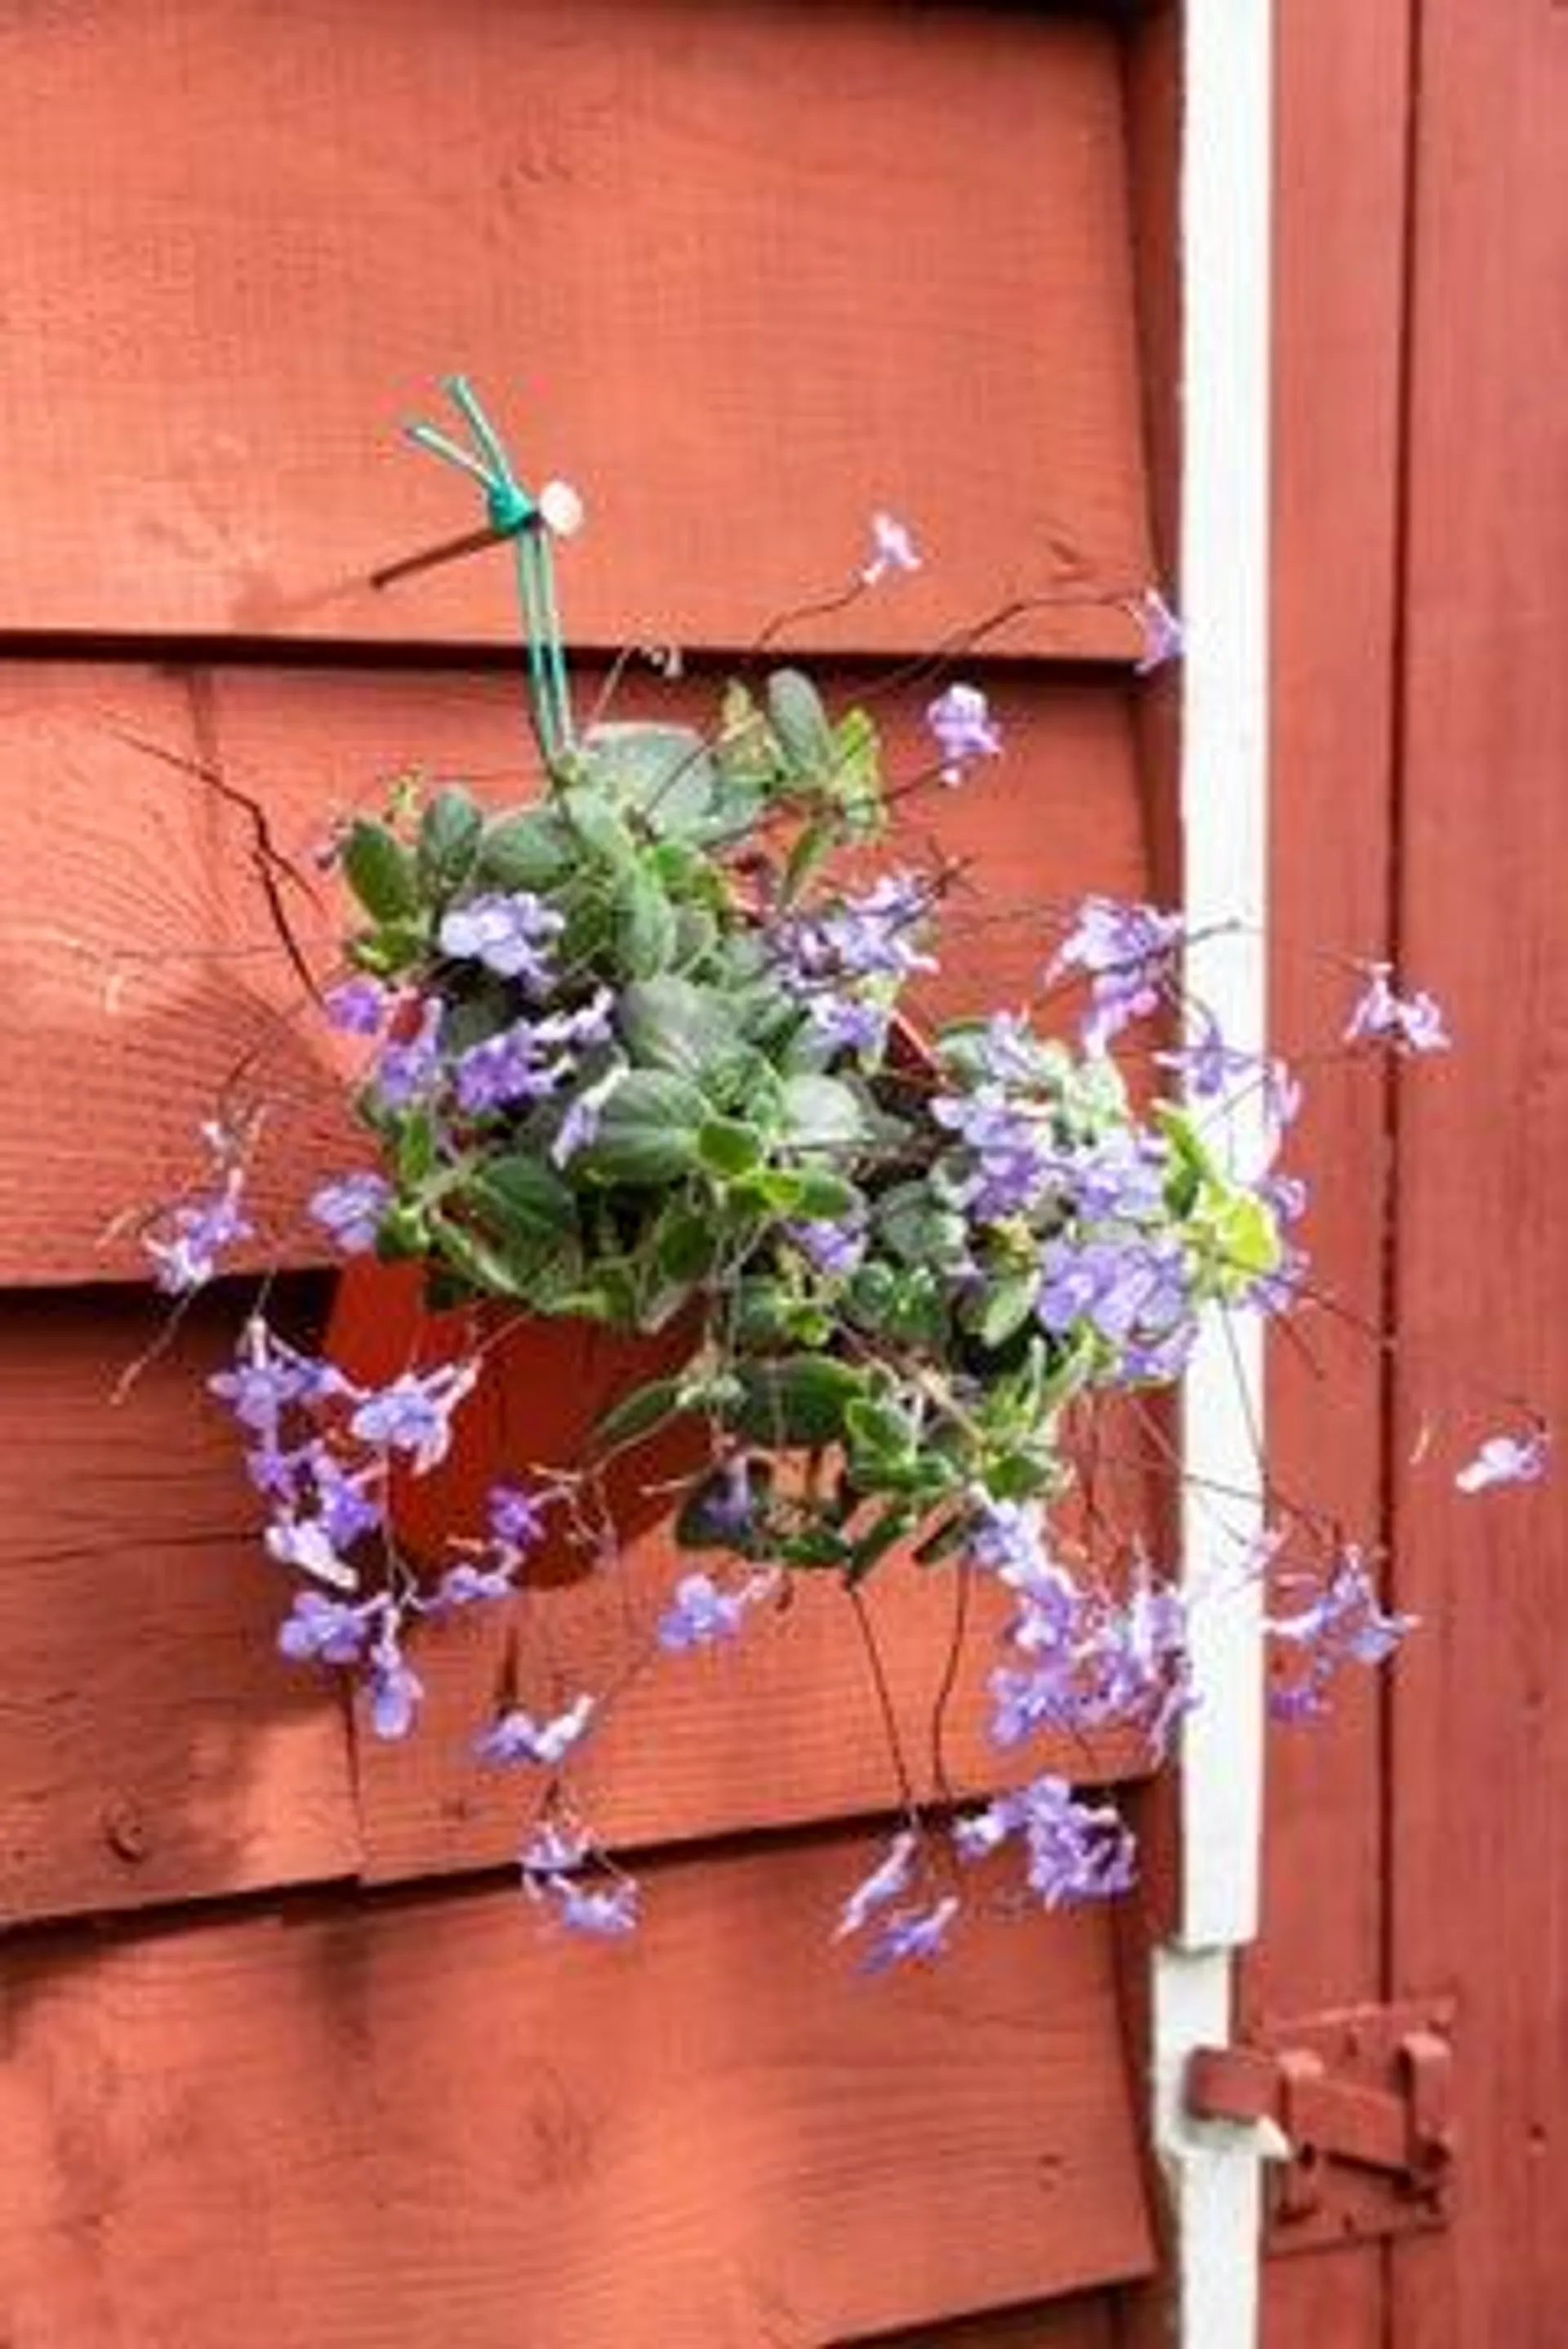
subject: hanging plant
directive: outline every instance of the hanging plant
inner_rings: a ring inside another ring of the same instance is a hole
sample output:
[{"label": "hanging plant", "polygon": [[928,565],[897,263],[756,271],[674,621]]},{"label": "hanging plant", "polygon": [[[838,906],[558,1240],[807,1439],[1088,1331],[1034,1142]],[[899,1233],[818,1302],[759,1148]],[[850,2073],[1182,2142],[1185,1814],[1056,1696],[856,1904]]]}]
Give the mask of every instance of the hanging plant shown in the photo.
[{"label": "hanging plant", "polygon": [[[581,518],[572,492],[526,492],[466,388],[453,387],[473,448],[418,427],[414,437],[480,480],[492,532],[516,551],[540,786],[521,805],[489,810],[462,788],[404,792],[335,843],[351,911],[325,1016],[366,1056],[355,1092],[370,1160],[323,1186],[312,1212],[347,1259],[323,1350],[297,1350],[257,1312],[216,1390],[241,1425],[273,1557],[297,1578],[282,1651],[356,1676],[377,1735],[407,1734],[422,1697],[412,1636],[422,1624],[608,1567],[629,1535],[667,1516],[679,1557],[655,1635],[669,1658],[737,1640],[806,1575],[855,1597],[873,1577],[939,1574],[989,1577],[1010,1595],[1010,1632],[985,1681],[996,1746],[1024,1754],[1037,1733],[1135,1727],[1158,1764],[1193,1698],[1184,1596],[1136,1549],[1104,1556],[1064,1512],[1100,1413],[1178,1382],[1207,1315],[1288,1312],[1305,1284],[1300,1186],[1274,1161],[1297,1092],[1281,1063],[1233,1049],[1186,988],[1194,947],[1178,915],[1091,898],[1060,929],[1039,1004],[922,1028],[909,990],[938,963],[950,876],[888,856],[889,809],[915,789],[959,788],[1004,749],[983,692],[953,681],[930,701],[928,764],[892,780],[864,709],[832,710],[797,667],[725,689],[709,726],[578,719],[556,616],[552,541]],[[913,1815],[840,1919],[876,1964],[936,1952],[962,1914],[968,1861],[1009,1845],[1028,1893],[1049,1906],[1112,1895],[1132,1880],[1134,1846],[1116,1806],[1046,1773],[938,1823]],[[614,1937],[634,1926],[638,1895],[573,1806],[570,1762],[596,1724],[594,1691],[540,1718],[510,1702],[479,1732],[480,1754],[537,1781],[521,1865],[526,1889],[567,1927]],[[1281,1709],[1317,1712],[1340,1665],[1380,1661],[1409,1626],[1383,1609],[1363,1555],[1313,1537],[1275,1559]],[[210,1200],[179,1207],[150,1239],[165,1288],[195,1287],[246,1228],[237,1161]],[[1367,967],[1349,1038],[1424,1053],[1447,1044],[1438,1007]],[[1543,1434],[1494,1437],[1459,1479],[1469,1489],[1540,1473]],[[919,564],[909,532],[879,515],[861,587]],[[1130,599],[1152,665],[1180,649],[1167,607],[1151,593]],[[1133,1088],[1117,1056],[1149,1022],[1165,1044]],[[1235,1578],[1264,1571],[1257,1548],[1229,1561]],[[1238,1160],[1233,1124],[1262,1143]],[[1263,1120],[1233,1112],[1262,1091]]]}]

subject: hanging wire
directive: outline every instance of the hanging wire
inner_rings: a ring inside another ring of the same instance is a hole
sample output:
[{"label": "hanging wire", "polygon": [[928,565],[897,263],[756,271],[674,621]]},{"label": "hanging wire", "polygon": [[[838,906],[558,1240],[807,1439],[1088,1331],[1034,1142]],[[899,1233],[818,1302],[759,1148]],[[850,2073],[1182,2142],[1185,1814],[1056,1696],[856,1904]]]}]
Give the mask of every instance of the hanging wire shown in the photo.
[{"label": "hanging wire", "polygon": [[420,422],[405,428],[409,440],[469,476],[484,492],[488,531],[453,544],[453,554],[495,540],[510,540],[513,546],[517,595],[527,649],[529,701],[533,728],[547,765],[555,769],[574,747],[577,740],[554,582],[552,534],[541,503],[519,479],[500,437],[465,378],[453,376],[442,385],[467,429],[471,446],[466,447],[435,426]]}]

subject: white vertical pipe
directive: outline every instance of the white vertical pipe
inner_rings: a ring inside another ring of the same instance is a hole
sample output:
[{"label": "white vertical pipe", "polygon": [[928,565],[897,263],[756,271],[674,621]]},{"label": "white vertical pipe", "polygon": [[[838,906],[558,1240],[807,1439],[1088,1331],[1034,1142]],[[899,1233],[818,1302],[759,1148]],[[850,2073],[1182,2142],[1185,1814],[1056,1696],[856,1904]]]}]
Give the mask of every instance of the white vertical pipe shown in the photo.
[{"label": "white vertical pipe", "polygon": [[[1246,926],[1193,947],[1191,982],[1235,1047],[1258,1051],[1265,1041],[1267,597],[1273,0],[1188,0],[1184,12],[1181,217],[1182,292],[1180,595],[1186,629],[1180,781],[1184,908],[1193,932],[1243,916]],[[1154,2125],[1174,2216],[1176,2337],[1183,2349],[1253,2349],[1257,2338],[1261,2132],[1186,2121],[1180,2096],[1188,2053],[1230,2038],[1235,1951],[1256,1933],[1262,1818],[1264,1723],[1261,1590],[1217,1596],[1212,1586],[1261,1521],[1262,1500],[1220,1499],[1213,1488],[1255,1493],[1263,1418],[1262,1324],[1249,1317],[1205,1332],[1186,1379],[1180,1419],[1187,1484],[1180,1518],[1183,1572],[1195,1601],[1191,1621],[1198,1705],[1183,1733],[1180,1902],[1172,1941],[1155,1954]],[[1260,1163],[1262,1105],[1256,1102],[1233,1123],[1231,1147],[1243,1164]]]}]

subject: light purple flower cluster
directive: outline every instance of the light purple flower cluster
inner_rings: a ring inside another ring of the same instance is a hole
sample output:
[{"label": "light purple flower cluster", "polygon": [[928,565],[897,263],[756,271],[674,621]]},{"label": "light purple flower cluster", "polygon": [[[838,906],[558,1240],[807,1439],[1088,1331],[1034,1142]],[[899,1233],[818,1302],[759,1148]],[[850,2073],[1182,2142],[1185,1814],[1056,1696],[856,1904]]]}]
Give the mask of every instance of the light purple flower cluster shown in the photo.
[{"label": "light purple flower cluster", "polygon": [[533,1019],[521,1019],[459,1055],[453,1070],[458,1105],[466,1115],[479,1115],[547,1098],[559,1091],[577,1073],[579,1050],[609,1040],[614,999],[609,988],[600,988],[585,1007]]},{"label": "light purple flower cluster", "polygon": [[445,1007],[434,997],[418,1005],[418,1022],[410,1035],[396,1035],[384,1044],[373,1071],[372,1097],[383,1110],[406,1110],[428,1099],[438,1089],[442,1075],[441,1036]]},{"label": "light purple flower cluster", "polygon": [[1026,1851],[1026,1880],[1031,1892],[1048,1910],[1116,1898],[1132,1888],[1137,1875],[1135,1839],[1113,1803],[1080,1800],[1067,1779],[1046,1773],[1025,1786],[995,1796],[981,1811],[963,1816],[954,1825],[953,1840],[962,1858],[973,1861],[985,1857],[1016,1837],[1022,1838]]},{"label": "light purple flower cluster", "polygon": [[[635,1932],[639,1921],[640,1890],[635,1879],[607,1866],[590,1837],[582,1830],[547,1817],[533,1832],[519,1855],[523,1890],[564,1930],[583,1938],[611,1941],[624,1940]],[[581,1879],[578,1870],[597,1861],[600,1872],[587,1882]]]},{"label": "light purple flower cluster", "polygon": [[1010,1092],[1000,1083],[984,1082],[970,1092],[935,1095],[929,1112],[936,1124],[955,1135],[969,1155],[966,1170],[954,1186],[955,1195],[974,1221],[993,1224],[1032,1210],[1052,1181],[1056,1158],[1048,1109],[1044,1104]]},{"label": "light purple flower cluster", "polygon": [[1044,1329],[1060,1337],[1085,1325],[1115,1350],[1118,1360],[1109,1376],[1114,1383],[1174,1376],[1195,1343],[1197,1323],[1185,1253],[1178,1242],[1127,1232],[1115,1238],[1058,1239],[1047,1243],[1041,1256],[1037,1315]]},{"label": "light purple flower cluster", "polygon": [[1276,1718],[1292,1722],[1315,1717],[1327,1710],[1329,1686],[1346,1665],[1376,1666],[1387,1660],[1419,1619],[1413,1616],[1384,1610],[1362,1550],[1346,1544],[1310,1600],[1293,1611],[1265,1618],[1266,1633],[1280,1646],[1291,1669],[1270,1688],[1270,1709]]},{"label": "light purple flower cluster", "polygon": [[1384,961],[1367,964],[1367,983],[1353,1009],[1344,1038],[1348,1044],[1365,1040],[1387,1042],[1414,1055],[1449,1049],[1450,1042],[1440,1007],[1429,993],[1398,994],[1391,984],[1391,966]]},{"label": "light purple flower cluster", "polygon": [[879,1052],[886,1038],[890,998],[910,975],[935,970],[937,963],[917,942],[933,904],[929,884],[917,874],[885,874],[868,890],[818,911],[789,916],[774,925],[769,938],[779,977],[789,991],[808,1007],[818,1032],[841,1050]]},{"label": "light purple flower cluster", "polygon": [[1148,906],[1092,895],[1083,901],[1072,929],[1063,941],[1046,975],[1050,984],[1070,970],[1082,970],[1090,979],[1090,1008],[1080,1029],[1084,1049],[1092,1055],[1105,1052],[1111,1040],[1135,1019],[1149,1016],[1175,993],[1177,957],[1183,934],[1182,917]]},{"label": "light purple flower cluster", "polygon": [[163,1294],[187,1297],[205,1286],[220,1269],[220,1260],[227,1249],[255,1235],[241,1204],[245,1174],[240,1165],[230,1166],[219,1189],[208,1197],[181,1204],[168,1211],[144,1236],[143,1247],[154,1268],[154,1284]]},{"label": "light purple flower cluster", "polygon": [[309,1214],[325,1229],[344,1254],[365,1253],[375,1247],[381,1218],[395,1197],[391,1184],[378,1173],[366,1169],[337,1177],[318,1187],[309,1202]]},{"label": "light purple flower cluster", "polygon": [[985,694],[973,685],[954,683],[926,708],[926,723],[937,743],[943,762],[942,780],[951,787],[961,781],[966,765],[977,759],[1000,755],[1003,746],[1000,731],[991,716]]},{"label": "light purple flower cluster", "polygon": [[909,527],[890,513],[879,510],[871,518],[872,554],[860,574],[861,584],[867,587],[874,586],[892,573],[913,573],[922,567],[922,559]]},{"label": "light purple flower cluster", "polygon": [[1550,1440],[1544,1429],[1538,1429],[1525,1439],[1501,1433],[1483,1440],[1474,1456],[1456,1474],[1455,1485],[1460,1492],[1470,1495],[1499,1485],[1535,1483],[1544,1475],[1547,1467]]},{"label": "light purple flower cluster", "polygon": [[476,1740],[474,1752],[480,1760],[492,1764],[510,1765],[522,1763],[552,1770],[557,1770],[589,1731],[596,1707],[593,1697],[583,1692],[561,1712],[540,1722],[525,1710],[514,1705],[501,1712]]},{"label": "light purple flower cluster", "polygon": [[786,1224],[785,1236],[801,1253],[816,1271],[828,1278],[846,1278],[855,1271],[865,1254],[869,1239],[862,1222],[851,1220],[840,1223],[815,1220]]},{"label": "light purple flower cluster", "polygon": [[1178,1724],[1191,1702],[1191,1673],[1184,1602],[1174,1585],[1156,1579],[1141,1553],[1132,1558],[1126,1596],[1084,1585],[1048,1555],[1042,1505],[985,1500],[976,1509],[969,1547],[971,1558],[1016,1593],[1020,1607],[1006,1634],[1016,1661],[997,1667],[990,1676],[993,1739],[1006,1750],[1045,1730],[1079,1734],[1116,1726],[1136,1727],[1145,1735],[1153,1758],[1164,1759]]},{"label": "light purple flower cluster", "polygon": [[555,979],[551,949],[565,925],[561,913],[531,892],[480,894],[444,914],[437,935],[441,952],[456,960],[473,960],[495,975],[519,983],[530,995],[546,995]]}]

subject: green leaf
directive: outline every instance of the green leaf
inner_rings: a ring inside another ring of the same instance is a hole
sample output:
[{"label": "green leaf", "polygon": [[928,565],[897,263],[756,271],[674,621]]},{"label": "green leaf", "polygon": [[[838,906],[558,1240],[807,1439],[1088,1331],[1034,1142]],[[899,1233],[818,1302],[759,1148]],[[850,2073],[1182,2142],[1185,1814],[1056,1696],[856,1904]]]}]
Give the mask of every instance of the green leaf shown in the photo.
[{"label": "green leaf", "polygon": [[882,816],[880,742],[874,724],[863,710],[852,708],[841,716],[833,730],[833,799],[850,835],[860,840],[874,835],[882,827]]},{"label": "green leaf", "polygon": [[796,1189],[791,1211],[805,1219],[815,1221],[841,1221],[853,1215],[862,1205],[861,1193],[853,1184],[825,1169],[808,1167],[791,1171]]},{"label": "green leaf", "polygon": [[488,1221],[510,1240],[527,1247],[552,1247],[577,1238],[577,1206],[572,1189],[542,1158],[519,1152],[487,1158],[466,1189]]},{"label": "green leaf", "polygon": [[683,1380],[678,1377],[666,1377],[644,1383],[602,1416],[595,1424],[593,1435],[595,1450],[617,1448],[638,1441],[683,1411]]},{"label": "green leaf", "polygon": [[673,1182],[692,1170],[697,1161],[697,1135],[709,1112],[705,1096],[686,1079],[659,1069],[633,1069],[624,1074],[604,1102],[595,1139],[573,1161],[583,1173],[600,1181],[645,1187]]},{"label": "green leaf", "polygon": [[989,1276],[975,1325],[982,1343],[988,1349],[998,1349],[1025,1326],[1034,1311],[1039,1286],[1037,1273],[1019,1271]]},{"label": "green leaf", "polygon": [[430,1177],[438,1162],[438,1133],[434,1117],[428,1109],[415,1108],[401,1114],[396,1123],[395,1170],[397,1185],[407,1191],[415,1191]]},{"label": "green leaf", "polygon": [[624,969],[634,979],[648,979],[666,969],[676,954],[679,936],[676,913],[662,885],[645,865],[631,875],[615,906],[614,936],[618,957]]},{"label": "green leaf", "polygon": [[439,902],[450,897],[467,880],[475,862],[484,826],[483,812],[469,792],[454,785],[439,791],[427,806],[420,823],[416,849],[418,878],[425,895]]},{"label": "green leaf", "polygon": [[908,1264],[952,1264],[964,1257],[967,1245],[967,1229],[963,1215],[936,1199],[923,1182],[913,1181],[892,1187],[877,1202],[875,1219],[877,1234],[892,1254]]},{"label": "green leaf", "polygon": [[629,881],[642,867],[636,837],[602,790],[588,785],[575,784],[558,792],[555,800],[569,843],[575,849],[578,862],[585,854],[618,880]]},{"label": "green leaf", "polygon": [[360,904],[380,924],[397,923],[417,914],[421,905],[415,859],[387,825],[361,817],[352,823],[341,852],[344,874]]},{"label": "green leaf", "polygon": [[915,1445],[915,1432],[909,1419],[894,1405],[879,1397],[861,1397],[850,1401],[844,1412],[845,1434],[855,1452],[876,1463],[885,1460],[902,1461],[912,1455]]},{"label": "green leaf", "polygon": [[429,1232],[443,1259],[480,1292],[509,1297],[523,1294],[521,1282],[505,1252],[442,1214],[433,1212],[429,1218]]},{"label": "green leaf", "polygon": [[734,1419],[741,1433],[753,1442],[774,1446],[819,1448],[842,1439],[847,1404],[865,1392],[864,1374],[825,1356],[798,1355],[769,1362],[742,1362],[736,1367],[745,1393]]},{"label": "green leaf", "polygon": [[740,1042],[736,1017],[725,994],[667,974],[633,982],[623,989],[616,1019],[621,1040],[631,1061],[638,1068],[666,1071],[694,1080],[737,1050]]},{"label": "green leaf", "polygon": [[870,1140],[871,1127],[861,1096],[841,1080],[812,1072],[801,1072],[787,1076],[782,1085],[784,1130],[787,1140],[795,1147],[806,1149],[849,1149]]},{"label": "green leaf", "polygon": [[767,701],[770,721],[794,775],[805,781],[821,781],[831,773],[835,761],[834,734],[821,698],[811,680],[799,670],[789,668],[775,672],[767,682]]},{"label": "green leaf", "polygon": [[546,891],[570,873],[573,860],[572,848],[560,817],[552,809],[537,808],[499,818],[484,827],[478,848],[477,874],[484,884],[507,891]]},{"label": "green leaf", "polygon": [[764,1138],[756,1128],[731,1118],[709,1118],[699,1130],[696,1139],[697,1154],[707,1172],[724,1180],[733,1179],[748,1174],[759,1165],[764,1154]]},{"label": "green leaf", "polygon": [[624,805],[634,808],[651,830],[674,837],[699,836],[712,813],[718,778],[711,755],[701,735],[689,727],[655,722],[603,722],[592,729],[582,747],[593,781]]},{"label": "green leaf", "polygon": [[659,1270],[668,1281],[688,1286],[701,1279],[711,1270],[718,1254],[718,1235],[712,1219],[674,1202],[660,1218],[654,1242]]}]

